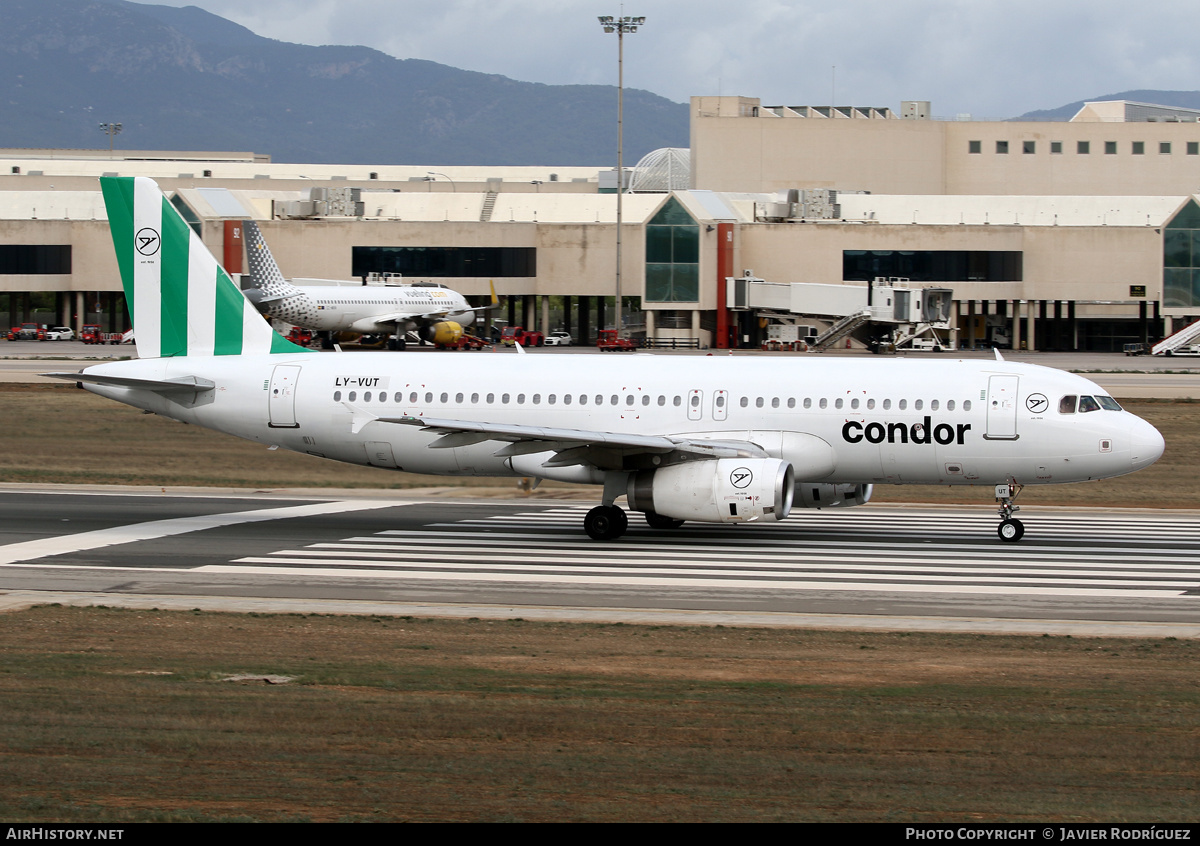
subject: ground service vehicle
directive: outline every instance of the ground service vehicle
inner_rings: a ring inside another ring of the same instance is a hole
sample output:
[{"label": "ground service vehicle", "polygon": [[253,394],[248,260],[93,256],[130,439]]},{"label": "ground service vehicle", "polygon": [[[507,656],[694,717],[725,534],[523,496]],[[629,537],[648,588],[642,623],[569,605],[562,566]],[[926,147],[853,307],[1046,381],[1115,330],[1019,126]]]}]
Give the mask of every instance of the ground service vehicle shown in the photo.
[{"label": "ground service vehicle", "polygon": [[506,346],[512,346],[517,343],[524,347],[542,346],[546,343],[542,333],[535,330],[525,330],[521,325],[505,326],[501,335],[501,343]]},{"label": "ground service vehicle", "polygon": [[104,334],[101,330],[101,326],[97,324],[86,324],[81,327],[80,340],[85,344],[103,344],[105,340]]},{"label": "ground service vehicle", "polygon": [[11,328],[6,338],[10,341],[23,340],[45,340],[45,333],[37,323],[27,322]]},{"label": "ground service vehicle", "polygon": [[464,333],[461,337],[454,341],[443,343],[435,343],[434,345],[437,349],[456,350],[465,350],[478,351],[490,346],[490,344],[481,338]]},{"label": "ground service vehicle", "polygon": [[598,332],[597,347],[602,351],[626,351],[630,352],[635,351],[638,347],[631,339],[618,337],[617,329],[603,329]]}]

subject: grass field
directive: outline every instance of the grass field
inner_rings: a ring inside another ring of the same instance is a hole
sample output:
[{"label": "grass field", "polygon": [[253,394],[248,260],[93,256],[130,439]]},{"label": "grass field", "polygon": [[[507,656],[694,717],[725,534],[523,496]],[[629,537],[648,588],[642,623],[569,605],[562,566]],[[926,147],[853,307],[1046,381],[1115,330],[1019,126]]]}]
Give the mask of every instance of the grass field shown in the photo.
[{"label": "grass field", "polygon": [[[1193,641],[896,634],[296,615],[271,616],[44,607],[0,617],[0,818],[7,821],[280,820],[475,821],[1194,821],[1200,814],[1200,682],[1195,671],[1200,645]],[[236,673],[292,677],[287,684],[223,681]]]},{"label": "grass field", "polygon": [[[408,474],[343,464],[283,450],[269,451],[263,446],[141,412],[67,385],[0,384],[0,405],[4,410],[5,481],[14,482],[177,486],[395,488],[441,486],[498,487],[516,493],[515,479],[466,479]],[[1090,483],[1025,488],[1020,504],[1189,508],[1200,504],[1200,403],[1131,401],[1125,406],[1157,426],[1166,438],[1166,453],[1155,465],[1134,475]],[[876,486],[874,500],[881,502],[953,502],[991,504],[992,488]],[[599,498],[599,490],[545,483],[537,493],[561,496],[572,490],[581,496]]]}]

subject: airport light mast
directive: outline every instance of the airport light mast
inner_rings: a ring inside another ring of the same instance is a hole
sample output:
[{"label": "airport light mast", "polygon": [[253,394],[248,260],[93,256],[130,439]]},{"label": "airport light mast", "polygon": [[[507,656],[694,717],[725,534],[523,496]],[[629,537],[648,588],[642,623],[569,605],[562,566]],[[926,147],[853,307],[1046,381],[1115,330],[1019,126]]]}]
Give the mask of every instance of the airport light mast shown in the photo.
[{"label": "airport light mast", "polygon": [[600,16],[598,20],[606,33],[616,33],[618,37],[618,114],[617,121],[618,135],[617,158],[617,200],[616,223],[616,277],[615,300],[615,327],[618,338],[622,336],[622,305],[621,301],[622,263],[622,196],[624,192],[623,151],[623,34],[637,32],[639,27],[644,25],[645,17],[619,16]]},{"label": "airport light mast", "polygon": [[122,123],[115,123],[103,122],[99,124],[99,129],[108,135],[110,144],[110,156],[113,152],[113,140],[116,134],[120,134],[123,128]]}]

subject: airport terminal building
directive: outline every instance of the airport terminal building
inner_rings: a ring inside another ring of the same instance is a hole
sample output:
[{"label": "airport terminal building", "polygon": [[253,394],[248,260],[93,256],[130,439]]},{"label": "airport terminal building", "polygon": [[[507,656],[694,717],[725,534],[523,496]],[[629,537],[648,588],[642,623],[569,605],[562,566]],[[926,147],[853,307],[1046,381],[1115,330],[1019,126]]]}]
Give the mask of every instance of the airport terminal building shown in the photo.
[{"label": "airport terminal building", "polygon": [[[1093,102],[1070,122],[1034,123],[932,119],[926,103],[904,103],[899,114],[882,108],[765,106],[750,97],[696,97],[692,102],[690,185],[635,178],[622,198],[621,281],[624,331],[656,340],[718,347],[760,344],[774,311],[736,300],[729,280],[752,277],[772,286],[793,286],[792,317],[831,319],[805,292],[829,285],[866,286],[878,278],[953,290],[952,323],[963,346],[1005,341],[1032,349],[1120,350],[1122,343],[1151,340],[1200,315],[1200,113],[1143,104]],[[584,343],[612,321],[617,269],[617,182],[611,168],[444,168],[278,164],[256,154],[0,150],[0,295],[6,298],[9,323],[101,323],[108,332],[124,329],[127,320],[97,177],[107,174],[152,176],[233,275],[245,271],[238,221],[256,219],[285,276],[351,280],[397,273],[407,282],[441,282],[483,302],[492,283],[504,302],[496,318],[544,330],[565,328]]]}]

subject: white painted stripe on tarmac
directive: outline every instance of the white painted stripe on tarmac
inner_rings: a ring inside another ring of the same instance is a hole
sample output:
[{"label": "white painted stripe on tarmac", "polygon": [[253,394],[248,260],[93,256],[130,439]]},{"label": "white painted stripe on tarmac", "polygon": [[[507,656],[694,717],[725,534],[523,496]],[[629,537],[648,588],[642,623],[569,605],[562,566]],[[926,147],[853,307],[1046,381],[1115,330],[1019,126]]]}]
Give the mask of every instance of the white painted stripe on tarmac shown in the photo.
[{"label": "white painted stripe on tarmac", "polygon": [[171,519],[145,522],[74,534],[16,543],[0,546],[0,565],[106,547],[121,544],[154,539],[239,524],[376,509],[411,504],[406,501],[361,500],[328,502]]},{"label": "white painted stripe on tarmac", "polygon": [[918,569],[896,565],[869,571],[859,566],[831,564],[813,568],[799,567],[767,570],[751,566],[732,568],[677,565],[668,567],[654,565],[651,558],[639,566],[612,567],[609,558],[601,557],[557,563],[496,564],[490,556],[451,553],[433,565],[429,562],[417,563],[406,559],[337,558],[298,551],[283,550],[270,556],[253,556],[237,559],[231,564],[278,564],[282,566],[331,566],[356,568],[386,568],[398,570],[431,569],[448,572],[475,571],[482,573],[515,571],[563,575],[577,572],[596,575],[619,574],[644,578],[653,576],[676,577],[690,584],[698,577],[768,582],[840,576],[866,580],[894,580],[940,582],[962,582],[963,575],[1002,584],[1018,584],[1036,581],[1051,584],[1079,584],[1101,587],[1135,584],[1146,586],[1148,577],[1160,581],[1158,587],[1182,592],[1193,588],[1195,584],[1170,574],[1061,572],[1050,569],[1028,571],[991,568],[954,567]]},{"label": "white painted stripe on tarmac", "polygon": [[682,581],[674,578],[649,578],[558,574],[552,577],[530,573],[497,573],[362,569],[274,567],[221,565],[205,565],[190,572],[255,575],[277,575],[287,573],[339,578],[353,576],[374,579],[426,579],[444,581],[587,584],[616,586],[703,587],[731,587],[765,589],[910,592],[935,593],[1082,596],[1136,598],[1177,598],[1181,593],[1177,590],[1125,590],[1051,587],[1046,586],[942,584],[930,583],[914,584],[881,582],[793,581],[772,581],[733,579],[699,579]]}]

